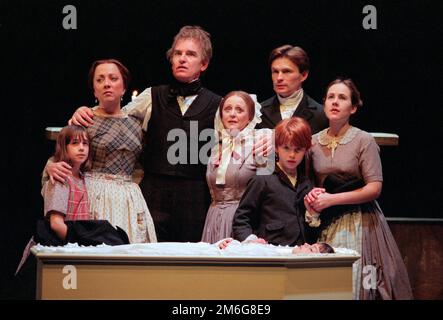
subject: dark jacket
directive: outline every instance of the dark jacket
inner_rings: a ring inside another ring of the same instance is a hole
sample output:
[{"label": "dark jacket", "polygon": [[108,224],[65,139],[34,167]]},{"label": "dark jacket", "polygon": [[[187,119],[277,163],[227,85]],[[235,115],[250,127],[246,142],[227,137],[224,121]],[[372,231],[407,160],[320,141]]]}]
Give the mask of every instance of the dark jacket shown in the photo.
[{"label": "dark jacket", "polygon": [[[249,182],[234,216],[233,225],[233,234],[235,239],[242,241],[246,239],[250,234],[254,234],[266,240],[270,243],[277,245],[298,245],[306,242],[305,235],[305,226],[304,219],[305,209],[303,201],[304,196],[311,190],[312,186],[309,180],[298,174],[298,180],[295,187],[291,184],[289,180],[282,170],[276,165],[274,173],[269,175],[254,176]],[[302,169],[305,166],[299,165]]]},{"label": "dark jacket", "polygon": [[[314,134],[328,127],[328,120],[325,115],[323,109],[324,107],[311,98],[304,92],[300,103],[292,116],[300,117],[306,120],[311,126],[312,134]],[[280,103],[276,95],[261,103],[262,107],[261,111],[262,113],[262,122],[256,125],[256,129],[267,128],[272,129],[282,120],[280,110]]]}]

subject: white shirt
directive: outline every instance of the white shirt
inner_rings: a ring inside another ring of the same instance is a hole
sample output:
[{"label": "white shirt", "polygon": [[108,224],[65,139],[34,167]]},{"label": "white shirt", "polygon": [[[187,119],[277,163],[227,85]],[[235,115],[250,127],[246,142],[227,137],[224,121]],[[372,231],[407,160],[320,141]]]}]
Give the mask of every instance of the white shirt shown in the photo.
[{"label": "white shirt", "polygon": [[[151,86],[142,92],[123,108],[121,109],[124,113],[133,115],[143,121],[142,127],[144,131],[147,131],[149,121],[152,113],[152,99]],[[177,96],[177,101],[180,107],[182,115],[184,115],[197,96],[198,95],[186,96],[188,97]]]},{"label": "white shirt", "polygon": [[197,96],[198,95],[193,95],[191,96],[184,97],[182,96],[177,96],[177,101],[180,107],[180,108],[182,115],[184,115]]},{"label": "white shirt", "polygon": [[124,113],[132,115],[143,121],[142,126],[143,130],[147,131],[148,123],[150,119],[152,112],[152,101],[151,86],[142,92],[129,103],[121,109]]},{"label": "white shirt", "polygon": [[300,103],[303,96],[303,90],[301,87],[300,89],[296,91],[291,95],[288,97],[284,98],[277,95],[278,99],[280,103],[280,108],[281,116],[283,120],[292,117],[297,108]]}]

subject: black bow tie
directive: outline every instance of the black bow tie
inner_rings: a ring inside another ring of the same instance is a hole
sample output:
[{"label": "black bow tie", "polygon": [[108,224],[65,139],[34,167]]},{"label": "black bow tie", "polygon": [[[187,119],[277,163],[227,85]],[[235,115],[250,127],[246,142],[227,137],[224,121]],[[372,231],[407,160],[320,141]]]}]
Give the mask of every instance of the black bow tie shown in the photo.
[{"label": "black bow tie", "polygon": [[169,95],[172,97],[181,96],[185,97],[188,96],[197,95],[202,88],[201,80],[199,79],[198,79],[190,83],[184,83],[176,81],[172,82],[170,86]]}]

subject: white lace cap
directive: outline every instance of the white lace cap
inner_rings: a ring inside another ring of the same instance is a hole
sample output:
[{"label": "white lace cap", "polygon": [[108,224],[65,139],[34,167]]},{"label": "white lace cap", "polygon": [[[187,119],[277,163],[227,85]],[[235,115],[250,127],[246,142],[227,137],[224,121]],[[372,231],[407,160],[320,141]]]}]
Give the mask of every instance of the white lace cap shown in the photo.
[{"label": "white lace cap", "polygon": [[[258,104],[257,97],[255,94],[249,94],[252,99],[254,102],[255,113],[253,118],[248,124],[242,131],[248,128],[250,128],[254,129],[256,125],[256,124],[261,123],[261,114],[262,116],[261,110],[261,106],[259,102]],[[220,114],[220,105],[216,112],[214,126],[216,133],[217,142],[219,141],[218,138],[217,134],[223,132],[221,131],[226,129],[225,128],[222,122]]]},{"label": "white lace cap", "polygon": [[232,157],[232,152],[236,152],[238,154],[243,154],[242,150],[247,153],[246,149],[252,150],[255,134],[254,129],[256,124],[261,122],[261,106],[257,101],[257,96],[253,94],[248,96],[250,96],[254,102],[254,116],[250,122],[239,132],[228,132],[224,126],[220,114],[220,105],[217,110],[214,121],[215,134],[216,142],[214,146],[211,150],[211,161],[213,164],[218,163],[220,151],[220,142],[222,142],[222,153],[216,176],[216,184],[223,185],[226,181],[226,173]]},{"label": "white lace cap", "polygon": [[[210,162],[213,164],[217,163],[219,159],[219,155],[220,149],[219,145],[223,138],[231,134],[227,131],[222,122],[220,114],[220,105],[215,116],[214,122],[215,136],[215,146],[211,149],[211,153]],[[253,130],[258,123],[261,123],[261,105],[257,101],[257,96],[254,94],[249,94],[254,102],[254,116],[252,120],[248,123],[246,127],[236,134],[234,138],[239,141],[249,136],[253,136],[254,134]]]}]

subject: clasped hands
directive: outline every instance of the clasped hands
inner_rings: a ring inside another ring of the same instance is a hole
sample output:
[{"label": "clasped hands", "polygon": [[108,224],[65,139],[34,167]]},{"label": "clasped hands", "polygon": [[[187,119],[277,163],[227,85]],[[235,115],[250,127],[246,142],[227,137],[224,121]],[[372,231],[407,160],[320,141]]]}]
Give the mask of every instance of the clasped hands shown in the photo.
[{"label": "clasped hands", "polygon": [[332,200],[333,196],[329,192],[328,194],[324,188],[313,188],[304,198],[304,203],[307,210],[312,213],[319,213],[323,210],[333,205]]}]

